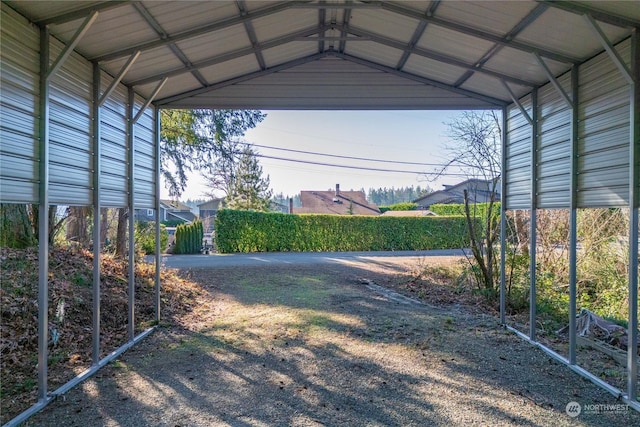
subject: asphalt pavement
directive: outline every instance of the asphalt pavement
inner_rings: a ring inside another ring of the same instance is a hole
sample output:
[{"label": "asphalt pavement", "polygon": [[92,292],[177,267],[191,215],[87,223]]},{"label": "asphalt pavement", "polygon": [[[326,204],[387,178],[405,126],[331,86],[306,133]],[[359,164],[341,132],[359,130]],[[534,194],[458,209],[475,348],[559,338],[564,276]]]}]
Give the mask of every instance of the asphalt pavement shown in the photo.
[{"label": "asphalt pavement", "polygon": [[[161,262],[165,267],[178,269],[228,267],[241,266],[252,266],[270,264],[281,264],[301,265],[308,264],[341,263],[345,261],[358,261],[377,260],[383,258],[401,257],[412,258],[459,256],[464,254],[460,248],[454,250],[397,251],[357,252],[280,252],[237,254],[205,254],[183,255],[162,255]],[[147,262],[154,262],[154,256],[146,257]]]}]

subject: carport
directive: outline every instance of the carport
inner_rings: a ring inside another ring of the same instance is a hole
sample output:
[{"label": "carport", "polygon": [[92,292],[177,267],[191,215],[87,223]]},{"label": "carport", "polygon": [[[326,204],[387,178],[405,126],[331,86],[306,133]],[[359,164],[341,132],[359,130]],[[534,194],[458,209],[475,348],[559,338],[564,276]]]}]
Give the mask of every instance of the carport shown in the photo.
[{"label": "carport", "polygon": [[[177,108],[386,110],[399,109],[501,109],[503,114],[502,224],[506,223],[505,210],[531,210],[531,295],[530,330],[521,336],[639,410],[637,376],[638,284],[638,213],[640,186],[640,7],[630,1],[236,1],[113,1],[91,2],[51,1],[3,1],[1,6],[0,201],[4,203],[34,203],[40,205],[39,237],[45,242],[48,235],[46,212],[50,205],[88,205],[98,211],[102,207],[150,208],[159,213],[160,109]],[[575,316],[576,312],[577,209],[594,207],[629,207],[629,336],[626,391],[616,390],[576,364]],[[567,359],[536,341],[536,209],[570,209],[569,355]],[[99,248],[95,249],[93,333],[93,368],[51,394],[47,386],[47,307],[48,253],[46,245],[39,245],[39,306],[38,403],[11,422],[20,422],[87,377],[150,332],[134,335],[133,271],[129,285],[129,343],[101,360],[100,356],[100,289]],[[501,318],[505,325],[504,248],[503,244]],[[161,318],[159,272],[156,271],[156,319]],[[100,221],[95,220],[93,241],[99,241]],[[133,218],[130,214],[129,233],[133,237]]]}]

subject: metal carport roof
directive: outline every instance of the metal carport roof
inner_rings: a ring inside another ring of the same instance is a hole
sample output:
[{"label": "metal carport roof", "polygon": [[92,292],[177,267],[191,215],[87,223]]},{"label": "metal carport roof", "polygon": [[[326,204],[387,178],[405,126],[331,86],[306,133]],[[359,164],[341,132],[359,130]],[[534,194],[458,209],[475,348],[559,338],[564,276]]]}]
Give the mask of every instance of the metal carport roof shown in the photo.
[{"label": "metal carport roof", "polygon": [[[536,208],[570,208],[570,313],[575,312],[576,212],[579,207],[629,207],[629,349],[637,342],[638,209],[640,202],[640,9],[637,1],[234,1],[3,1],[0,103],[0,202],[39,203],[43,213],[50,204],[91,204],[97,210],[103,207],[159,207],[159,108],[149,108],[150,101],[160,108],[343,109],[504,109],[503,206],[507,209],[531,209],[531,300],[530,341],[535,342]],[[21,415],[22,419],[49,402],[46,384],[48,247],[39,246],[39,403]],[[628,391],[621,399],[637,409],[637,353],[628,350]],[[129,274],[129,331],[132,345],[147,332],[133,339],[134,273]],[[555,356],[583,375],[575,360],[575,328],[570,328],[569,359]],[[99,368],[99,318],[94,316],[94,369]],[[99,315],[100,264],[94,271],[94,301]],[[45,220],[38,225],[41,242],[49,235]],[[156,282],[156,313],[159,317],[159,273]],[[133,220],[129,220],[129,246],[133,245]],[[606,388],[607,384],[592,375],[588,378]],[[99,234],[100,221],[95,221],[93,230]],[[84,375],[62,387],[65,391]],[[503,299],[500,320],[505,325]],[[101,248],[94,246],[95,261]]]},{"label": "metal carport roof", "polygon": [[[75,49],[89,60],[99,62],[102,69],[116,76],[126,69],[121,81],[147,98],[164,78],[169,78],[155,99],[158,106],[176,108],[352,109],[469,109],[502,107],[549,80],[548,72],[556,76],[602,51],[604,47],[589,20],[595,20],[605,37],[614,44],[630,36],[631,27],[640,26],[640,8],[636,2],[624,1],[336,1],[237,1],[120,1],[94,2],[56,1],[8,1],[9,5],[36,24],[48,26],[52,35],[67,44],[84,24],[88,24]],[[85,22],[94,11],[99,12],[92,22]]]}]

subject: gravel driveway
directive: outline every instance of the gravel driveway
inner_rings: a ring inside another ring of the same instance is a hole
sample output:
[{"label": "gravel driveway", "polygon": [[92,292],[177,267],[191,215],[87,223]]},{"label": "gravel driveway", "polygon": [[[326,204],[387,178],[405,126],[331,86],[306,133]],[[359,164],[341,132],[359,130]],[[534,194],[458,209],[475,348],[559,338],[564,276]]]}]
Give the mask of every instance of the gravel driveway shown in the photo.
[{"label": "gravel driveway", "polygon": [[[401,260],[371,263],[364,262],[317,265],[201,269],[189,270],[189,277],[208,289],[210,297],[195,304],[193,313],[180,325],[161,325],[153,335],[64,397],[57,400],[26,424],[36,426],[357,426],[640,426],[640,414],[622,406],[597,414],[590,405],[619,405],[615,398],[500,327],[492,316],[466,313],[462,308],[433,307],[397,294],[387,288],[405,268]],[[575,418],[569,417],[564,409],[574,400],[585,409]]]}]

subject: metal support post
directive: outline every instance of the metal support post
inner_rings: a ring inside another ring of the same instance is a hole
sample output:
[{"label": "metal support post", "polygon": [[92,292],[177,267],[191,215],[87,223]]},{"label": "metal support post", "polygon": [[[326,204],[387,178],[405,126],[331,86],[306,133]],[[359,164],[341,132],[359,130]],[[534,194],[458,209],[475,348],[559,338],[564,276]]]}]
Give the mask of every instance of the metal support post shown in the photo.
[{"label": "metal support post", "polygon": [[129,263],[128,268],[128,334],[130,342],[135,336],[135,320],[134,316],[135,304],[135,206],[135,184],[134,175],[135,167],[134,142],[135,138],[134,131],[134,116],[135,94],[133,88],[129,86],[128,91],[127,126],[128,150],[128,217],[128,259]]},{"label": "metal support post", "polygon": [[161,158],[160,143],[161,121],[161,111],[159,107],[155,107],[154,115],[155,117],[155,130],[154,134],[156,162],[156,183],[155,206],[156,238],[155,271],[155,318],[156,322],[160,322],[160,301],[161,281],[160,277],[161,261],[160,228],[160,196]]},{"label": "metal support post", "polygon": [[41,403],[47,400],[48,343],[48,276],[49,254],[48,250],[49,230],[48,216],[49,202],[48,196],[49,192],[49,83],[48,79],[50,55],[50,37],[48,27],[40,27],[40,70],[39,93],[39,113],[40,117],[39,124],[39,160],[40,164],[39,175],[38,233],[39,245],[38,316],[38,363],[37,367],[38,375],[38,399]]},{"label": "metal support post", "polygon": [[531,136],[532,140],[531,155],[531,202],[530,225],[530,320],[530,327],[529,336],[532,341],[536,341],[536,317],[537,319],[536,306],[537,297],[536,288],[536,248],[537,232],[536,228],[537,218],[536,212],[537,206],[537,159],[538,125],[538,116],[537,105],[538,101],[537,88],[534,88],[531,94],[532,112],[531,116],[532,124],[532,132]]},{"label": "metal support post", "polygon": [[569,358],[568,360],[570,365],[576,365],[576,354],[577,340],[576,335],[577,295],[577,214],[578,201],[577,197],[578,189],[578,103],[579,66],[573,65],[571,72],[572,97],[571,110],[571,134],[570,193],[569,244]]},{"label": "metal support post", "polygon": [[93,141],[94,145],[93,156],[93,163],[94,167],[93,176],[93,208],[94,212],[93,245],[93,317],[92,340],[93,345],[92,352],[92,365],[97,365],[100,360],[100,318],[101,314],[100,310],[101,304],[100,284],[101,266],[100,260],[101,252],[101,200],[100,188],[101,156],[100,142],[101,120],[100,113],[101,109],[99,104],[101,84],[101,71],[99,65],[94,62],[93,65]]},{"label": "metal support post", "polygon": [[638,384],[637,380],[638,370],[637,364],[638,360],[637,350],[638,342],[638,263],[639,215],[640,196],[639,192],[640,182],[640,62],[640,28],[636,27],[632,32],[631,45],[631,74],[633,78],[630,93],[630,161],[629,200],[630,210],[629,247],[629,317],[628,321],[627,386],[628,399],[635,402],[638,395]]},{"label": "metal support post", "polygon": [[506,261],[506,249],[507,245],[506,238],[507,231],[506,230],[506,177],[506,158],[507,136],[507,108],[502,108],[502,147],[501,172],[500,176],[501,182],[501,211],[500,234],[500,255],[501,259],[500,266],[500,323],[505,326],[506,323]]}]

